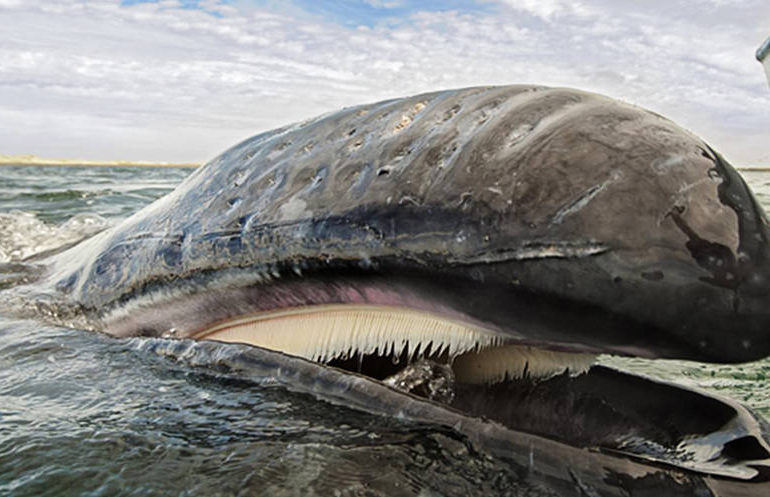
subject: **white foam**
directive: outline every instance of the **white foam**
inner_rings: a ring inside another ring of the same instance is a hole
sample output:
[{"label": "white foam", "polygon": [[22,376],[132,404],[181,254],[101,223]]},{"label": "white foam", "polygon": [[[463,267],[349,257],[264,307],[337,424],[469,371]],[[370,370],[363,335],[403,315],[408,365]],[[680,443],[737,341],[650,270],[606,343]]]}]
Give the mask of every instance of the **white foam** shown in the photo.
[{"label": "white foam", "polygon": [[96,214],[77,214],[59,226],[47,224],[38,218],[34,214],[20,211],[12,211],[8,213],[0,213],[0,263],[20,261],[41,253],[67,246],[87,238],[109,227],[109,221]]}]

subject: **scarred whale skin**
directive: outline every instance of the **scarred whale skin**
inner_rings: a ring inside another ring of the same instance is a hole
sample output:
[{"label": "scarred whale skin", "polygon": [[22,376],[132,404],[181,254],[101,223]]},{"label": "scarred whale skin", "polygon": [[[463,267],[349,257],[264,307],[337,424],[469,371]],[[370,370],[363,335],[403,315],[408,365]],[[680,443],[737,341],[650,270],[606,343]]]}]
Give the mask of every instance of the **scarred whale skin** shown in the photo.
[{"label": "scarred whale skin", "polygon": [[[573,90],[526,86],[505,86],[442,91],[351,108],[247,139],[199,169],[171,194],[133,216],[118,227],[59,257],[49,277],[51,304],[58,317],[88,316],[91,327],[122,335],[158,335],[167,329],[183,330],[199,317],[189,307],[168,305],[162,314],[146,312],[106,320],[114,309],[169,282],[200,281],[212,273],[248,268],[266,290],[301,273],[303,283],[341,273],[368,278],[384,275],[413,291],[411,301],[453,310],[467,318],[525,341],[576,344],[591,350],[650,357],[672,357],[728,362],[756,359],[770,354],[770,306],[765,305],[768,289],[768,231],[766,217],[739,175],[701,140],[654,113],[593,94]],[[312,303],[346,300],[345,294],[297,296]],[[275,305],[291,305],[276,295],[270,296]]]},{"label": "scarred whale skin", "polygon": [[[34,282],[3,291],[4,312],[47,316],[56,322],[100,330],[118,336],[193,336],[202,326],[260,310],[328,303],[388,304],[445,313],[488,328],[517,342],[567,350],[733,362],[764,357],[770,353],[768,293],[768,221],[740,176],[705,143],[658,115],[593,94],[525,85],[444,91],[352,108],[250,138],[199,169],[170,194],[112,229],[62,253],[42,260]],[[471,410],[464,413],[390,389],[373,380],[261,348],[149,339],[147,349],[188,360],[198,352],[216,348],[217,365],[252,372],[316,395],[390,416],[447,425],[496,456],[509,457],[516,471],[561,495],[766,495],[770,482],[767,422],[739,404],[683,388],[598,367],[577,378],[564,378],[533,398],[532,417],[519,412],[525,426],[505,426]],[[569,438],[559,425],[554,432],[526,431],[531,421],[545,422],[556,417],[586,438]],[[524,403],[511,405],[504,382],[493,401],[494,412],[517,411]],[[560,408],[540,417],[538,402]],[[617,405],[604,401],[619,396]]]}]

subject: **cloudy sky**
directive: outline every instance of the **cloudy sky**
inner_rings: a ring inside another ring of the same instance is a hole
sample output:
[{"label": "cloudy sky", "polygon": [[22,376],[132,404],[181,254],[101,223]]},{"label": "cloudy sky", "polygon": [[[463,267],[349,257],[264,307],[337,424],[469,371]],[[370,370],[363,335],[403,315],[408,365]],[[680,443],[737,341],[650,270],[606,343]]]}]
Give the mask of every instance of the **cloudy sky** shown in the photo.
[{"label": "cloudy sky", "polygon": [[770,90],[753,52],[770,33],[770,0],[735,0],[435,0],[0,0],[0,154],[33,154],[50,157],[179,161],[206,161],[234,143],[261,131],[350,105],[445,88],[495,84],[530,83],[575,87],[603,93],[658,111],[706,139],[736,165],[770,165]]}]

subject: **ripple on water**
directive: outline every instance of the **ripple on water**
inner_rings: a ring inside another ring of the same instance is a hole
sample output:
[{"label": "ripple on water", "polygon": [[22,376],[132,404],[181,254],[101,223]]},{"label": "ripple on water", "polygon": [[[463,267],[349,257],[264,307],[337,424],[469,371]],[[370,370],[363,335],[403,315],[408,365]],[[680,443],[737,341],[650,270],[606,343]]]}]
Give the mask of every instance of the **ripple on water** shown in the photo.
[{"label": "ripple on water", "polygon": [[441,488],[443,495],[467,496],[479,491],[491,493],[520,488],[509,465],[469,451],[463,438],[440,429],[391,420],[323,402],[314,397],[235,377],[207,368],[193,367],[141,350],[131,341],[113,339],[100,334],[50,327],[27,321],[0,320],[0,362],[15,366],[0,370],[0,495],[139,495],[171,493],[175,495],[300,495],[334,495],[334,491],[379,491],[386,495],[413,495],[424,489]]}]

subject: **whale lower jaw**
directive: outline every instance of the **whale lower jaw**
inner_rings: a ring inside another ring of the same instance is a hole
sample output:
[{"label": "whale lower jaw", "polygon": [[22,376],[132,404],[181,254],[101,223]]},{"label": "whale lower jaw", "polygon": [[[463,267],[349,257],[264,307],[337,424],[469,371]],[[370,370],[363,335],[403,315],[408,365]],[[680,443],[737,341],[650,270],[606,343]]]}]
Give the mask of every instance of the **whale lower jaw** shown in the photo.
[{"label": "whale lower jaw", "polygon": [[[457,381],[470,384],[493,383],[511,379],[529,378],[539,380],[547,379],[566,372],[573,376],[586,372],[595,361],[596,355],[547,349],[514,343],[504,336],[473,324],[418,310],[387,306],[334,304],[300,307],[258,313],[222,322],[194,334],[195,338],[248,344],[279,351],[323,363],[339,363],[354,360],[359,371],[364,366],[363,361],[369,357],[391,358],[393,363],[410,362],[423,358],[437,359],[451,365]],[[384,376],[386,372],[371,372],[371,376]]]}]

